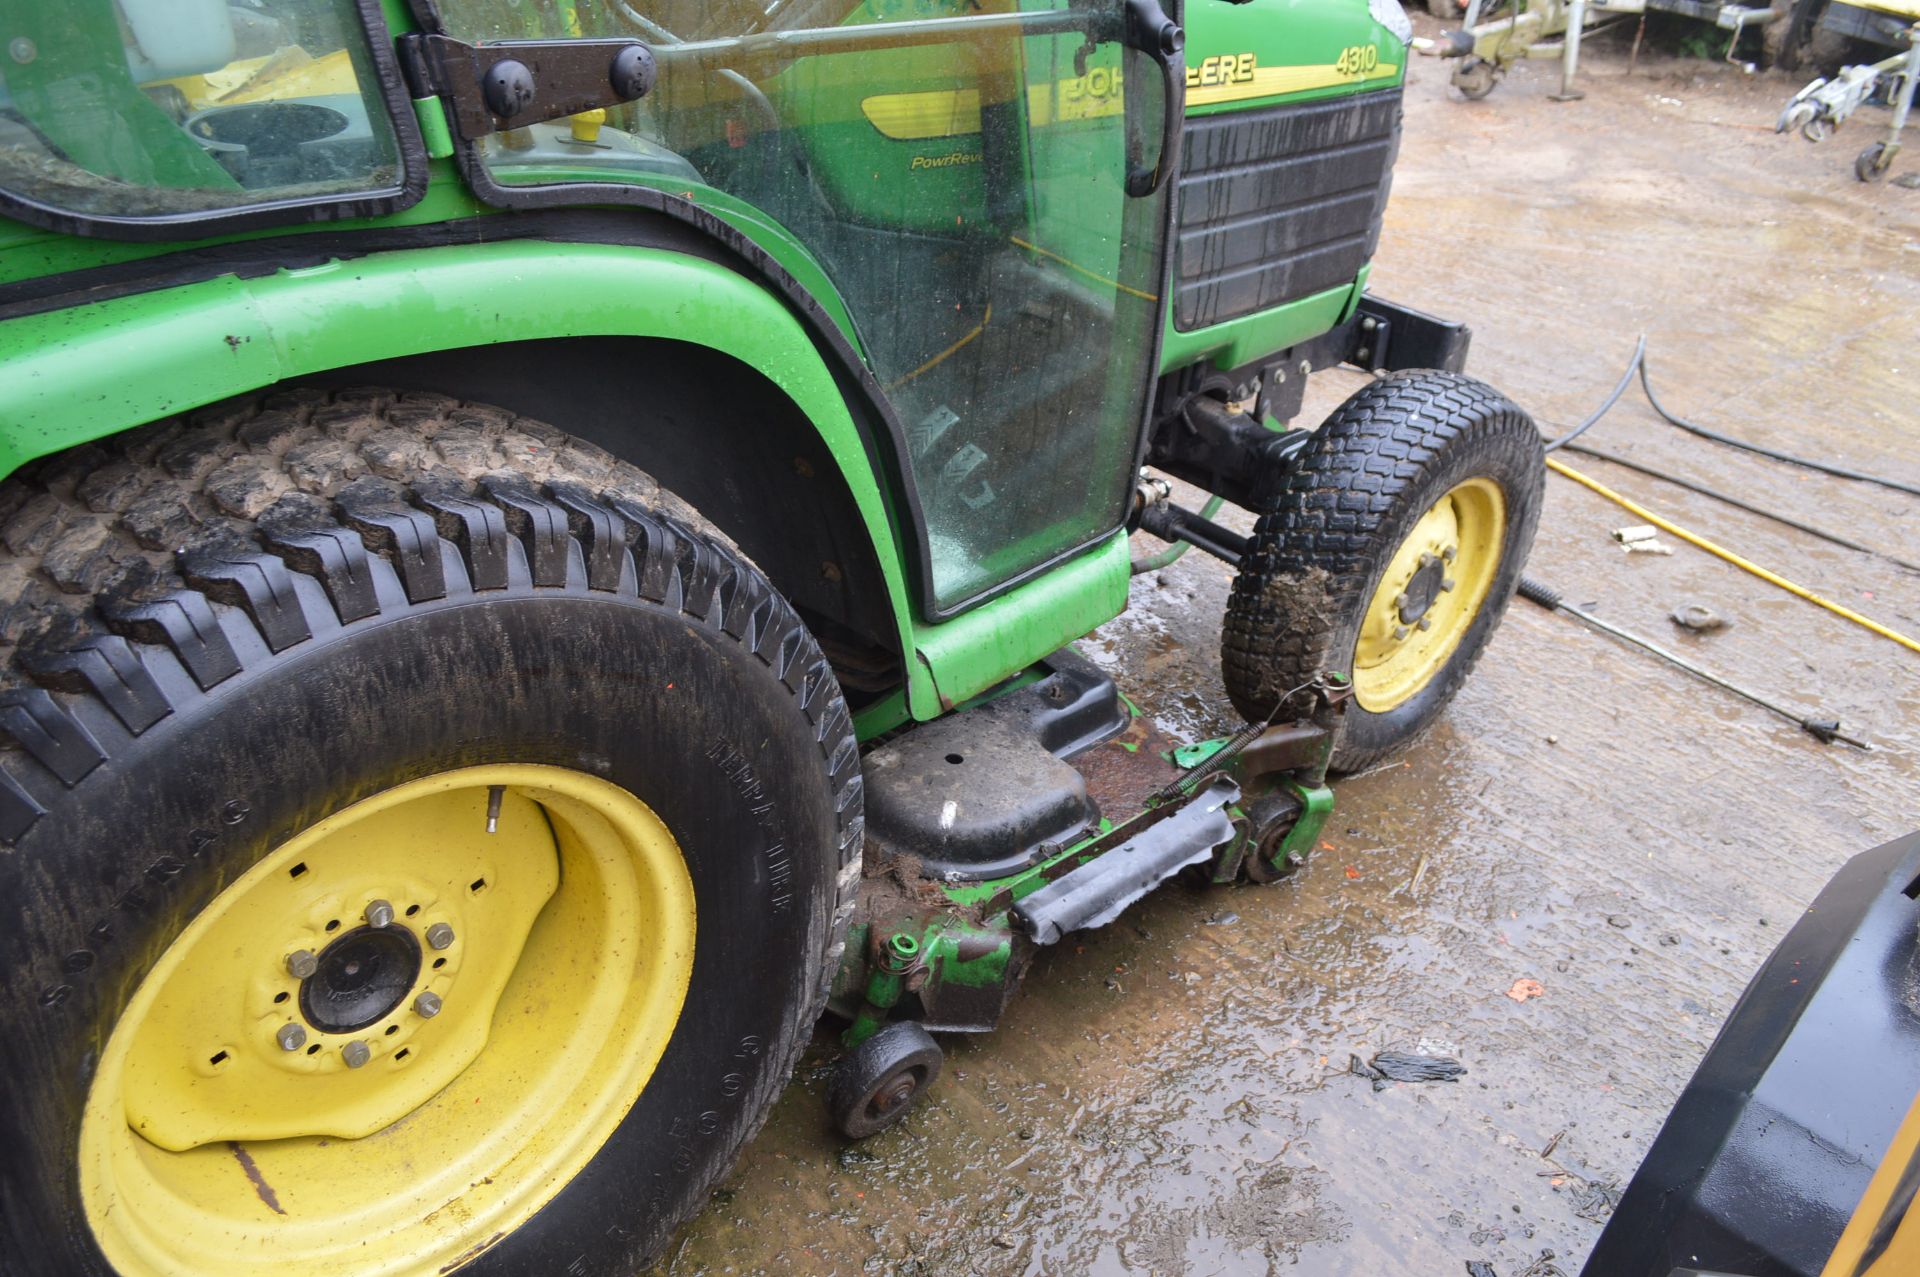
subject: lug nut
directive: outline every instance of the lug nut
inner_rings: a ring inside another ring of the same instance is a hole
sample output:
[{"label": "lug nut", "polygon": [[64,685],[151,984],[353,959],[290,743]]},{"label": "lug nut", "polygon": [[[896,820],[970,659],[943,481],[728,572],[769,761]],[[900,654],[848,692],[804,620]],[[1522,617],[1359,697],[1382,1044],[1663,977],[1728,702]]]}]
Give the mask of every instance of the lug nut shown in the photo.
[{"label": "lug nut", "polygon": [[304,980],[313,976],[317,969],[317,958],[311,950],[301,949],[288,954],[285,960],[286,971],[295,979]]},{"label": "lug nut", "polygon": [[438,922],[431,925],[425,932],[425,937],[429,946],[436,950],[445,950],[453,944],[456,935],[451,926],[444,922]]},{"label": "lug nut", "polygon": [[394,917],[393,905],[383,899],[375,899],[366,906],[364,916],[368,925],[376,929],[384,929],[392,924]]},{"label": "lug nut", "polygon": [[1394,603],[1397,609],[1404,610],[1408,605],[1408,596],[1404,591],[1395,596]]},{"label": "lug nut", "polygon": [[366,1042],[357,1040],[345,1044],[342,1049],[342,1056],[348,1067],[356,1069],[365,1065],[371,1059],[371,1051]]},{"label": "lug nut", "polygon": [[1455,560],[1457,552],[1456,548],[1449,546],[1442,550],[1441,555],[1442,559],[1450,563]]},{"label": "lug nut", "polygon": [[1406,639],[1410,633],[1410,629],[1403,625],[1394,626],[1393,637],[1396,641]]},{"label": "lug nut", "polygon": [[1417,623],[1419,629],[1424,632],[1432,629],[1432,622],[1431,617],[1422,616]]},{"label": "lug nut", "polygon": [[1443,592],[1450,592],[1456,588],[1456,581],[1451,578],[1443,578],[1439,586]]},{"label": "lug nut", "polygon": [[282,1026],[276,1033],[276,1040],[281,1049],[290,1052],[298,1050],[305,1045],[307,1035],[303,1027],[296,1023],[289,1023]]},{"label": "lug nut", "polygon": [[442,1001],[440,997],[431,991],[423,991],[414,999],[413,1007],[416,1013],[423,1018],[431,1018],[438,1014],[442,1008]]}]

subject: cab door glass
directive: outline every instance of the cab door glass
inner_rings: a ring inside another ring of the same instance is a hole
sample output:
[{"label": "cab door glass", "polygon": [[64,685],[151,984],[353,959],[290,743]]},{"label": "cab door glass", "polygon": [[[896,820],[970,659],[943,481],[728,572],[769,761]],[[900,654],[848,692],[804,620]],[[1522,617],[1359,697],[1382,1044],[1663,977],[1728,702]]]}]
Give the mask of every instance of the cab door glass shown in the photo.
[{"label": "cab door glass", "polygon": [[44,207],[81,216],[163,218],[263,204],[385,190],[401,182],[398,145],[373,66],[366,28],[352,0],[0,0],[0,189]]},{"label": "cab door glass", "polygon": [[[478,153],[500,186],[617,180],[652,185],[764,233],[791,235],[829,279],[907,436],[908,463],[925,513],[934,600],[947,609],[1112,531],[1124,518],[1157,318],[1161,194],[1134,200],[1125,195],[1129,123],[1118,5],[1000,0],[730,0],[720,4],[679,0],[442,0],[449,34],[467,40],[626,36],[648,41],[660,64],[653,92],[598,119],[563,119],[482,139]],[[936,38],[915,37],[913,24],[931,18],[952,24]]]}]

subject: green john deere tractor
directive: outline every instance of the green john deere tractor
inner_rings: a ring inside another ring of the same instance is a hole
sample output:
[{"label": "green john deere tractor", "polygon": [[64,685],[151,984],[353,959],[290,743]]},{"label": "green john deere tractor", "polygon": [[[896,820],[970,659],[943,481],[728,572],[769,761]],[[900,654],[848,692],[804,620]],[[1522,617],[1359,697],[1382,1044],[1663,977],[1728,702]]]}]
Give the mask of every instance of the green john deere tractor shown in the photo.
[{"label": "green john deere tractor", "polygon": [[[627,1273],[655,1256],[762,1121],[824,1007],[840,1015],[848,1052],[830,1088],[834,1122],[855,1137],[894,1121],[939,1069],[933,1031],[990,1030],[1036,948],[1105,922],[1167,878],[1278,880],[1298,863],[1330,809],[1329,772],[1365,765],[1430,724],[1466,676],[1505,608],[1534,533],[1543,471],[1532,422],[1461,370],[1468,331],[1365,292],[1398,139],[1408,23],[1395,0],[928,0],[0,0],[0,956],[0,1210],[7,1275]],[[1247,727],[1219,741],[1170,741],[1067,646],[1126,607],[1135,529],[1237,565],[1222,641],[1224,682]],[[1308,374],[1343,362],[1379,374],[1323,423],[1295,426]],[[1174,501],[1165,475],[1259,514],[1250,538]]]}]

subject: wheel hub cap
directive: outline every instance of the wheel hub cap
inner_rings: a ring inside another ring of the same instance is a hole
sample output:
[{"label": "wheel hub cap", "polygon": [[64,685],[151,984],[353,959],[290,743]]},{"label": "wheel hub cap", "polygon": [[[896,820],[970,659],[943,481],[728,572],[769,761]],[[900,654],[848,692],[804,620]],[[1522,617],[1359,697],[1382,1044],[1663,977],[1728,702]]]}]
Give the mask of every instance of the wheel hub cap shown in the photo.
[{"label": "wheel hub cap", "polygon": [[376,927],[366,926],[342,936],[319,955],[315,975],[302,982],[299,998],[301,1013],[311,1027],[323,1033],[347,1034],[377,1023],[394,1011],[412,992],[422,964],[421,947],[410,932],[401,926]]},{"label": "wheel hub cap", "polygon": [[1478,617],[1498,570],[1505,537],[1505,502],[1500,487],[1490,479],[1472,477],[1449,490],[1417,520],[1387,562],[1364,614],[1355,647],[1353,675],[1356,702],[1368,712],[1385,713],[1410,700],[1445,667]]},{"label": "wheel hub cap", "polygon": [[241,1277],[270,1270],[291,1277],[446,1271],[532,1215],[592,1159],[641,1094],[676,1028],[692,974],[695,918],[692,881],[674,836],[645,802],[603,779],[558,767],[501,764],[450,771],[401,785],[348,807],[281,843],[203,907],[152,966],[107,1039],[88,1097],[78,1156],[88,1222],[114,1270],[126,1277]]},{"label": "wheel hub cap", "polygon": [[[1423,553],[1420,557],[1420,564],[1397,599],[1396,608],[1402,625],[1413,626],[1427,613],[1447,583],[1442,558],[1431,553]],[[1453,557],[1453,547],[1447,547],[1448,558]]]}]

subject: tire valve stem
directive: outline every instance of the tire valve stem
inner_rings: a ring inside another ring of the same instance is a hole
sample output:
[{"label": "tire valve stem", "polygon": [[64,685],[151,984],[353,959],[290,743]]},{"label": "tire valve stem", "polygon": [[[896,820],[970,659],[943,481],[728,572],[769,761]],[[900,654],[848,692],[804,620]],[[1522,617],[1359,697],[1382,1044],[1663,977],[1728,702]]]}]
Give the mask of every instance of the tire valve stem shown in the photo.
[{"label": "tire valve stem", "polygon": [[489,792],[486,823],[486,832],[491,835],[497,833],[497,827],[504,795],[504,786],[495,785],[489,787]]}]

